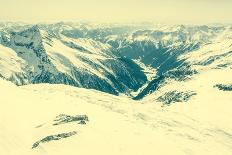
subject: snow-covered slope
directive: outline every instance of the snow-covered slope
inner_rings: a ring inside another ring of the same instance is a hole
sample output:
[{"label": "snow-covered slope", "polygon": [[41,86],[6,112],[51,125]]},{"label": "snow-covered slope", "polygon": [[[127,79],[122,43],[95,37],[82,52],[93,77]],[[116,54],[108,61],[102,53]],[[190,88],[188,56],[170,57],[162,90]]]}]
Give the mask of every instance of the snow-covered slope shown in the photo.
[{"label": "snow-covered slope", "polygon": [[[220,99],[218,95],[219,91],[221,95],[231,95],[230,89],[232,82],[231,83],[232,69],[232,42],[231,31],[231,27],[227,27],[223,33],[213,39],[213,42],[204,45],[195,50],[185,53],[178,57],[178,60],[182,61],[183,63],[175,69],[171,70],[159,77],[161,79],[156,79],[155,88],[151,85],[147,92],[145,96],[147,95],[146,99],[151,99],[165,103],[181,102],[184,101],[188,102],[189,99],[194,98],[194,96],[201,96],[197,102],[201,102],[203,107],[206,102],[218,102],[217,106],[226,107],[223,105],[224,100],[221,96]],[[149,91],[154,92],[149,95]],[[217,100],[214,100],[214,96]],[[214,101],[211,101],[212,98]],[[155,90],[155,92],[151,90]]]},{"label": "snow-covered slope", "polygon": [[[138,25],[133,25],[122,26],[114,25],[110,26],[90,27],[76,26],[74,24],[72,28],[68,28],[62,27],[60,31],[66,36],[73,38],[90,38],[111,45],[119,53],[123,56],[130,59],[136,60],[136,61],[146,65],[146,67],[151,67],[155,70],[153,74],[153,80],[149,80],[140,88],[138,92],[133,94],[138,94],[133,98],[140,99],[158,89],[159,85],[166,82],[169,78],[179,80],[185,79],[199,72],[195,67],[194,61],[203,61],[200,63],[212,63],[216,66],[216,61],[221,61],[221,64],[217,67],[224,66],[230,66],[231,62],[231,54],[230,50],[231,44],[231,26],[226,25],[224,26],[209,26],[205,25],[199,26],[175,25],[153,25],[149,27],[142,27]],[[76,33],[77,29],[82,32],[83,28],[86,33]]]},{"label": "snow-covered slope", "polygon": [[[153,92],[157,93],[156,89],[157,90],[164,86],[169,86],[170,81],[176,81],[180,83],[184,83],[189,80],[190,80],[196,76],[203,74],[208,71],[215,70],[222,71],[222,72],[226,69],[230,70],[232,66],[232,36],[231,34],[232,30],[230,26],[222,28],[219,28],[222,30],[217,35],[213,37],[209,37],[209,40],[198,45],[198,47],[190,50],[189,49],[181,53],[175,55],[175,58],[171,56],[166,59],[157,69],[158,74],[135,98],[136,99],[140,99],[149,94],[153,93]],[[173,63],[168,60],[172,59]],[[176,52],[181,52],[180,50]],[[207,78],[210,79],[211,77]]]},{"label": "snow-covered slope", "polygon": [[[8,79],[12,78],[13,81],[13,79],[12,75],[23,74],[21,75],[25,74],[25,72],[24,70],[26,66],[26,62],[24,60],[17,56],[17,54],[11,49],[7,47],[0,45],[0,76],[5,78]],[[19,84],[22,82],[16,77],[14,77],[15,82]],[[18,80],[20,81],[17,81]]]},{"label": "snow-covered slope", "polygon": [[[15,29],[11,27],[2,29],[0,37],[1,49],[1,76],[16,83],[18,85],[33,83],[61,83],[81,87],[95,89],[113,94],[123,93],[128,94],[132,91],[135,91],[143,85],[147,79],[145,75],[141,70],[139,66],[131,60],[122,57],[115,53],[113,48],[111,46],[92,39],[84,38],[75,39],[64,36],[59,32],[61,30],[52,30],[56,27],[48,27],[35,25],[31,27],[25,26]],[[15,69],[9,68],[9,63],[13,63],[14,63]],[[12,59],[13,60],[10,62],[6,60]],[[11,53],[12,56],[6,53]]]},{"label": "snow-covered slope", "polygon": [[[209,83],[205,77],[212,76],[218,73],[209,72],[182,86],[178,85],[179,89],[183,91],[188,88],[197,88],[197,94],[187,103],[181,103],[166,107],[161,104],[152,98],[146,98],[142,101],[135,101],[123,96],[115,96],[96,91],[62,85],[54,85],[46,84],[32,85],[17,87],[11,83],[4,80],[0,80],[0,153],[5,155],[28,154],[32,155],[47,154],[104,154],[120,154],[124,155],[133,154],[141,154],[145,152],[147,154],[176,154],[180,155],[195,154],[210,154],[215,155],[219,154],[230,155],[232,150],[232,141],[231,136],[232,132],[231,111],[230,113],[232,96],[230,92],[224,92],[210,86],[219,83],[225,83],[230,81],[228,77],[220,77]],[[173,85],[163,90],[171,89],[177,85]],[[206,92],[212,91],[213,97]],[[226,70],[222,73],[226,74],[228,70]]]}]

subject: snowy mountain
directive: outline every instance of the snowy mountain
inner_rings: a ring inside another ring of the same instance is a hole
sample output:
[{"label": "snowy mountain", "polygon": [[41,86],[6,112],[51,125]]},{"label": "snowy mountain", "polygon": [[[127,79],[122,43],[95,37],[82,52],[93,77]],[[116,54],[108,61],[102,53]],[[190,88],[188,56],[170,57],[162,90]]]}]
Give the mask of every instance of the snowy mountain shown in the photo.
[{"label": "snowy mountain", "polygon": [[[216,55],[218,49],[214,50],[214,46],[220,46],[228,58],[230,55],[230,51],[224,47],[229,49],[232,31],[230,26],[200,26],[168,25],[136,24],[132,25],[128,24],[121,25],[117,24],[100,24],[100,25],[89,23],[61,23],[52,24],[42,24],[32,25],[20,23],[4,23],[0,24],[0,46],[1,50],[0,55],[0,76],[13,82],[18,85],[23,85],[33,83],[60,83],[80,87],[94,89],[116,95],[123,93],[139,99],[156,90],[159,84],[167,78],[178,78],[184,74],[192,75],[197,72],[193,67],[192,59],[197,58],[204,53],[203,50],[209,47],[215,52],[215,56],[205,57],[205,63],[210,63],[219,57],[223,57],[223,54]],[[220,65],[230,65],[230,60],[226,60],[226,64]]]},{"label": "snowy mountain", "polygon": [[[178,56],[175,61],[178,65],[175,66],[164,72],[161,69],[161,74],[157,76],[154,80],[150,82],[146,88],[139,94],[134,99],[140,99],[149,94],[164,86],[164,87],[169,85],[170,81],[174,81],[182,83],[185,81],[188,81],[198,76],[200,76],[206,72],[212,71],[219,72],[223,72],[228,69],[230,71],[232,67],[232,42],[231,27],[225,27],[221,33],[214,37],[209,40],[211,41],[206,42],[198,47],[198,48],[186,51]],[[218,74],[214,76],[219,76]],[[172,63],[168,65],[172,65]],[[228,73],[229,76],[229,71]]]},{"label": "snowy mountain", "polygon": [[[44,25],[40,26],[36,25],[31,27],[25,26],[15,29],[11,27],[8,29],[2,29],[0,41],[1,51],[0,71],[1,77],[14,82],[18,85],[22,85],[32,83],[62,83],[79,87],[95,89],[114,94],[123,93],[128,94],[132,91],[135,91],[145,83],[147,79],[144,73],[142,72],[140,67],[131,60],[117,55],[112,47],[108,45],[92,39],[81,38],[77,39],[69,38],[64,36],[57,30],[52,30],[52,28],[45,27]],[[21,31],[15,31],[19,29]]]}]

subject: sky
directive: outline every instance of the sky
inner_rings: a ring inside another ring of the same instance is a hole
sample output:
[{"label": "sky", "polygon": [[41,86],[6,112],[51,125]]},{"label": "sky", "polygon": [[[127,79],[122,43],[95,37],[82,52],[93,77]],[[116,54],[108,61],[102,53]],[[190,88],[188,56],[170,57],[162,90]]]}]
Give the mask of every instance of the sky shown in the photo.
[{"label": "sky", "polygon": [[39,22],[82,21],[114,22],[140,22],[175,23],[183,24],[188,23],[194,24],[203,23],[232,23],[232,0],[0,0],[0,21],[12,21],[35,22]]}]

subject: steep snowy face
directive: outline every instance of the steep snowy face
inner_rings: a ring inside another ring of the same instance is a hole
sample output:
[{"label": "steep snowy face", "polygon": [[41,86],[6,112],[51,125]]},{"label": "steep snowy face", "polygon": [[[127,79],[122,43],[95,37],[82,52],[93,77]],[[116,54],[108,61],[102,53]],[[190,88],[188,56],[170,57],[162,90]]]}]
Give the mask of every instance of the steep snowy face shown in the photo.
[{"label": "steep snowy face", "polygon": [[[24,69],[26,69],[26,63],[24,60],[17,56],[17,54],[11,49],[7,47],[0,45],[0,77],[4,78],[9,79],[15,83],[19,85],[24,84],[22,83],[27,83],[26,76],[27,75]],[[22,78],[23,77],[25,78]]]},{"label": "steep snowy face", "polygon": [[[6,73],[4,73],[4,69],[1,73],[2,77],[12,81],[19,85],[31,83],[62,83],[80,87],[95,89],[113,94],[124,93],[128,94],[132,91],[135,91],[144,84],[147,79],[144,73],[142,72],[140,67],[131,60],[121,57],[115,53],[111,46],[91,39],[75,39],[66,37],[59,33],[59,30],[48,28],[44,26],[33,26],[16,32],[8,29],[3,29],[1,36],[1,43],[4,50],[0,51],[6,55],[1,55],[7,57],[8,57],[5,53],[10,51],[14,55],[13,59],[19,64],[14,64],[22,70],[13,71],[12,69]],[[4,66],[6,61],[1,61],[1,65],[6,69]],[[24,65],[23,67],[19,61],[16,60],[21,60]],[[20,82],[14,82],[19,80]],[[9,49],[8,51],[4,49]]]},{"label": "steep snowy face", "polygon": [[[21,27],[17,29],[13,31],[11,27],[7,29],[1,33],[1,43],[2,45],[11,49],[15,51],[15,53],[19,58],[25,60],[28,67],[27,69],[30,74],[28,78],[30,78],[30,76],[33,76],[40,73],[43,68],[44,68],[48,69],[50,65],[51,65],[42,43],[43,42],[40,30],[37,26],[33,26],[29,28],[23,26],[23,28]],[[17,32],[16,30],[20,29]]]}]

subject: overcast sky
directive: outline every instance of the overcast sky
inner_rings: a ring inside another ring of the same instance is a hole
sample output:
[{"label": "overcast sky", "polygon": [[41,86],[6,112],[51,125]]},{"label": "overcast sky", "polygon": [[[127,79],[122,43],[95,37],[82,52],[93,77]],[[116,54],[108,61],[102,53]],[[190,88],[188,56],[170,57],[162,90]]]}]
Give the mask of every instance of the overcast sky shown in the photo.
[{"label": "overcast sky", "polygon": [[232,23],[232,0],[0,0],[0,21],[18,21],[33,22],[74,21],[85,20],[89,21],[112,22],[131,22],[150,21],[155,22],[178,23],[217,23]]}]

